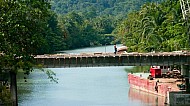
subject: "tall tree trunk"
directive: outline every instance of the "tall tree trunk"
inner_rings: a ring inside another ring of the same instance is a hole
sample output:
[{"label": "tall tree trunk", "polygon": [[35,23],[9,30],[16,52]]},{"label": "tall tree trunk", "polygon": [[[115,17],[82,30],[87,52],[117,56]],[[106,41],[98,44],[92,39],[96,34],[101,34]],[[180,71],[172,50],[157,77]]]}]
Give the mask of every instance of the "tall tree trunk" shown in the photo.
[{"label": "tall tree trunk", "polygon": [[17,95],[17,84],[16,73],[11,71],[10,72],[10,88],[11,94],[11,98],[13,101],[13,106],[18,106]]}]

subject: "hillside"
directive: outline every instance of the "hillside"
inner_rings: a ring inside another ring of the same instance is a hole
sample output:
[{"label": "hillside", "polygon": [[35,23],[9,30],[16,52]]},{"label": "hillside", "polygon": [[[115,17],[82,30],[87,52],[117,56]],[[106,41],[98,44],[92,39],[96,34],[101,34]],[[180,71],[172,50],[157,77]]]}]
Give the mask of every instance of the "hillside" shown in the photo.
[{"label": "hillside", "polygon": [[[107,45],[116,43],[120,43],[120,40],[119,40],[114,36],[117,35],[112,33],[115,28],[127,17],[127,14],[141,9],[141,7],[147,3],[154,2],[157,4],[164,0],[52,0],[51,3],[51,8],[56,14],[55,19],[57,16],[58,24],[59,32],[63,32],[64,34],[59,33],[61,34],[59,35],[64,35],[63,41],[59,39],[55,40],[56,41],[57,41],[55,45],[50,48],[58,48],[55,50],[71,49],[101,45]],[[56,38],[52,36],[52,40]],[[56,32],[58,31],[53,30]],[[51,39],[50,42],[52,42]],[[61,37],[56,37],[59,38]]]},{"label": "hillside", "polygon": [[72,11],[79,13],[86,14],[86,16],[93,16],[110,15],[123,15],[131,11],[138,10],[144,4],[148,2],[160,2],[164,0],[53,0],[52,3],[52,10],[59,14],[66,14]]}]

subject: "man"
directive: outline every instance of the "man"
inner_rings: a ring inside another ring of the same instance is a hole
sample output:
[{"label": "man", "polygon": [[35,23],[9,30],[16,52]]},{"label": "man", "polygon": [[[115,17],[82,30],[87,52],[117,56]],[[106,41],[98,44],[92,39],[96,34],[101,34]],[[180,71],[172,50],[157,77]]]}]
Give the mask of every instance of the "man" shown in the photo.
[{"label": "man", "polygon": [[114,53],[116,54],[117,50],[116,44],[114,44],[114,51],[115,49]]}]

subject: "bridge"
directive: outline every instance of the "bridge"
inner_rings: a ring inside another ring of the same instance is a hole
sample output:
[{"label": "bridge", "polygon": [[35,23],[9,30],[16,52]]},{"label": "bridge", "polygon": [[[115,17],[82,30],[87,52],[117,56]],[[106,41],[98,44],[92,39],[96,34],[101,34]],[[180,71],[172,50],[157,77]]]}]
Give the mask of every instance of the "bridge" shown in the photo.
[{"label": "bridge", "polygon": [[149,53],[141,53],[134,52],[130,53],[124,53],[120,54],[108,53],[91,53],[71,54],[52,54],[38,55],[35,57],[37,64],[42,64],[44,68],[56,68],[75,67],[91,67],[110,66],[144,66],[161,65],[159,66],[168,65],[186,65],[190,64],[190,52],[169,52]]}]

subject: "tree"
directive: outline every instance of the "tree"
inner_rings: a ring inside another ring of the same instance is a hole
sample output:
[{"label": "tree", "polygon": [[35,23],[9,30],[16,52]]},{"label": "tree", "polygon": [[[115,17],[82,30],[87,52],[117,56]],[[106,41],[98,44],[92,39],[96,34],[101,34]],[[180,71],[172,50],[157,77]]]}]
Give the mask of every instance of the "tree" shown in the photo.
[{"label": "tree", "polygon": [[1,10],[0,19],[0,54],[1,52],[0,61],[0,71],[3,71],[10,72],[11,84],[11,91],[13,103],[14,105],[18,105],[17,100],[17,92],[16,75],[18,70],[20,69],[24,70],[26,74],[29,74],[32,70],[34,66],[34,55],[38,54],[38,50],[40,49],[42,45],[46,45],[47,43],[45,39],[44,38],[46,37],[45,33],[48,28],[48,20],[50,16],[50,5],[48,2],[44,1],[35,1],[37,0],[23,1],[17,0],[11,1],[0,1],[0,12]]},{"label": "tree", "polygon": [[120,23],[123,23],[121,24],[115,29],[114,33],[118,34],[118,38],[125,40],[123,41],[128,47],[129,45],[129,50],[133,51],[144,52],[149,52],[153,50],[158,51],[170,51],[179,50],[185,48],[187,48],[188,43],[187,41],[188,37],[186,36],[185,31],[186,33],[188,28],[184,27],[185,22],[182,19],[182,15],[181,13],[179,1],[173,0],[167,0],[160,4],[154,3],[150,3],[143,5],[139,11],[133,12],[129,14],[128,15],[127,19],[126,19]]}]

